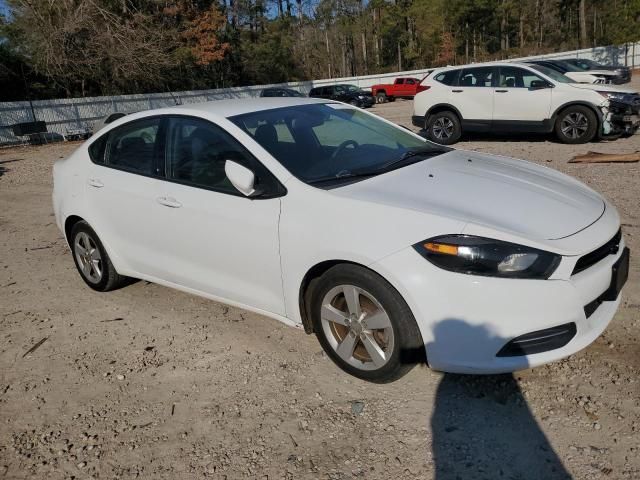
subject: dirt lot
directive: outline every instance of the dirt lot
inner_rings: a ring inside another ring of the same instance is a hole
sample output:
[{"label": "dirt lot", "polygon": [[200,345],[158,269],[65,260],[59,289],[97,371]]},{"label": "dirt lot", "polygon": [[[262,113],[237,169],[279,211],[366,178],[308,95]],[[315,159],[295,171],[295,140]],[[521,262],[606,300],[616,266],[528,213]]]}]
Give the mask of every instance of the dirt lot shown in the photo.
[{"label": "dirt lot", "polygon": [[[77,143],[0,150],[0,478],[84,478],[349,479],[639,479],[640,470],[640,163],[607,165],[567,164],[571,155],[588,151],[629,152],[640,150],[640,134],[632,138],[575,147],[557,144],[544,137],[533,139],[475,138],[461,142],[457,147],[529,159],[573,175],[607,196],[621,211],[626,239],[635,254],[622,306],[606,333],[586,350],[562,362],[505,376],[471,377],[438,374],[420,366],[396,384],[380,386],[364,383],[341,372],[323,355],[315,338],[266,318],[144,282],[107,294],[94,293],[82,283],[63,239],[54,222],[50,200],[52,163],[73,151]],[[412,102],[400,101],[373,108],[377,113],[409,126]]]}]

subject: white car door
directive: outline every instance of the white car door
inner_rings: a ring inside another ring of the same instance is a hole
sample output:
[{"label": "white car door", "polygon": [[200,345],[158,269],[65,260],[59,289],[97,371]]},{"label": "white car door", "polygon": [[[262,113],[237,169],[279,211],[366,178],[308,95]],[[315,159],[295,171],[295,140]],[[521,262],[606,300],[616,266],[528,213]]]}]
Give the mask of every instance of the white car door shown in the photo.
[{"label": "white car door", "polygon": [[[179,116],[170,117],[167,134],[166,177],[159,200],[162,207],[161,217],[164,225],[162,236],[161,261],[167,264],[166,280],[176,284],[231,301],[281,315],[285,313],[282,284],[278,234],[280,210],[280,196],[285,190],[272,175],[228,133],[213,123],[199,118]],[[224,166],[226,160],[232,160],[251,168],[258,178],[258,185],[266,194],[253,198],[245,197],[233,187],[225,175]]]},{"label": "white car door", "polygon": [[458,85],[450,87],[451,91],[450,101],[460,112],[463,119],[463,123],[473,122],[481,125],[485,124],[488,130],[493,114],[493,104],[494,90],[492,85],[492,81],[494,73],[494,67],[475,67],[463,69],[458,80]]},{"label": "white car door", "polygon": [[531,71],[518,67],[500,66],[494,98],[493,115],[494,124],[510,120],[512,126],[518,126],[512,121],[540,123],[551,117],[551,101],[552,89],[549,82]]},{"label": "white car door", "polygon": [[109,250],[120,273],[132,275],[136,273],[159,276],[162,264],[157,257],[157,234],[161,226],[157,217],[158,205],[156,201],[163,183],[158,176],[158,167],[163,158],[163,131],[161,118],[155,117],[132,121],[114,129],[90,146],[92,162],[87,171],[85,194],[89,222]]}]

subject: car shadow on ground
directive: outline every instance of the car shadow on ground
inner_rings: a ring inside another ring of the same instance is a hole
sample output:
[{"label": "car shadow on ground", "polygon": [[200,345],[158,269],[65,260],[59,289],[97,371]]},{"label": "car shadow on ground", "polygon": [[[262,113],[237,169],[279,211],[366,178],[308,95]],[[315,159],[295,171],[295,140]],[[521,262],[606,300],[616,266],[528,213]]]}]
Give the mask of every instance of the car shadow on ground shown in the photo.
[{"label": "car shadow on ground", "polygon": [[[432,436],[432,451],[436,480],[483,479],[527,479],[563,480],[572,478],[553,448],[529,407],[517,380],[512,374],[492,375],[470,375],[444,374],[437,388],[433,413],[429,423]],[[439,339],[445,340],[445,346],[457,345],[457,354],[463,355],[477,344],[500,346],[509,341],[493,335],[483,326],[474,326],[457,319],[449,319],[438,323],[434,329],[435,339],[427,345],[426,352],[437,352]],[[402,358],[417,359],[419,352],[406,353]]]}]

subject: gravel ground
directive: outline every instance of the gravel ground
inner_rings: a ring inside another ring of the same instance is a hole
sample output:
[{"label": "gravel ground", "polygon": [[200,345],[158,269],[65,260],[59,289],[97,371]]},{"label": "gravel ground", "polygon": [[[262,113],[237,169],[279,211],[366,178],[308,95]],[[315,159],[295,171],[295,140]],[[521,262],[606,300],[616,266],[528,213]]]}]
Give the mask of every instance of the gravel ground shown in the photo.
[{"label": "gravel ground", "polygon": [[[51,201],[51,164],[77,147],[74,143],[0,150],[0,478],[99,478],[332,479],[629,479],[640,479],[640,349],[639,338],[640,316],[640,163],[600,165],[567,164],[572,155],[588,151],[629,152],[640,150],[640,134],[631,138],[579,146],[560,145],[544,137],[534,139],[481,137],[463,140],[457,147],[529,159],[573,175],[607,196],[621,210],[625,237],[633,252],[630,276],[620,310],[605,333],[587,349],[563,361],[510,375],[477,377],[435,373],[421,366],[391,386],[368,384],[345,375],[324,356],[315,338],[266,318],[142,281],[107,295],[93,292],[80,281],[64,240],[54,223]],[[375,107],[372,111],[409,126],[412,102],[399,101]]]}]

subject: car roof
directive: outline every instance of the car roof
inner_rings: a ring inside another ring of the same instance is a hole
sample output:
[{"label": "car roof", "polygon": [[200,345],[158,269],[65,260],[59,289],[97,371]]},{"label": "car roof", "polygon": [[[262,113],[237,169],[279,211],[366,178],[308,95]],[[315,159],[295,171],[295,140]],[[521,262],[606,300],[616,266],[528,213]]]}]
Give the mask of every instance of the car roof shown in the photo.
[{"label": "car roof", "polygon": [[253,98],[231,99],[211,101],[200,103],[188,104],[181,106],[171,107],[166,110],[173,110],[177,114],[181,110],[196,110],[205,113],[228,118],[236,115],[278,108],[310,104],[320,104],[327,103],[327,100],[302,97],[251,97]]},{"label": "car roof", "polygon": [[511,61],[495,61],[493,62],[487,62],[459,65],[443,67],[435,69],[432,73],[440,73],[445,71],[462,69],[463,68],[478,68],[483,67],[508,66],[512,66],[531,67],[527,62],[519,61],[509,62]]}]

